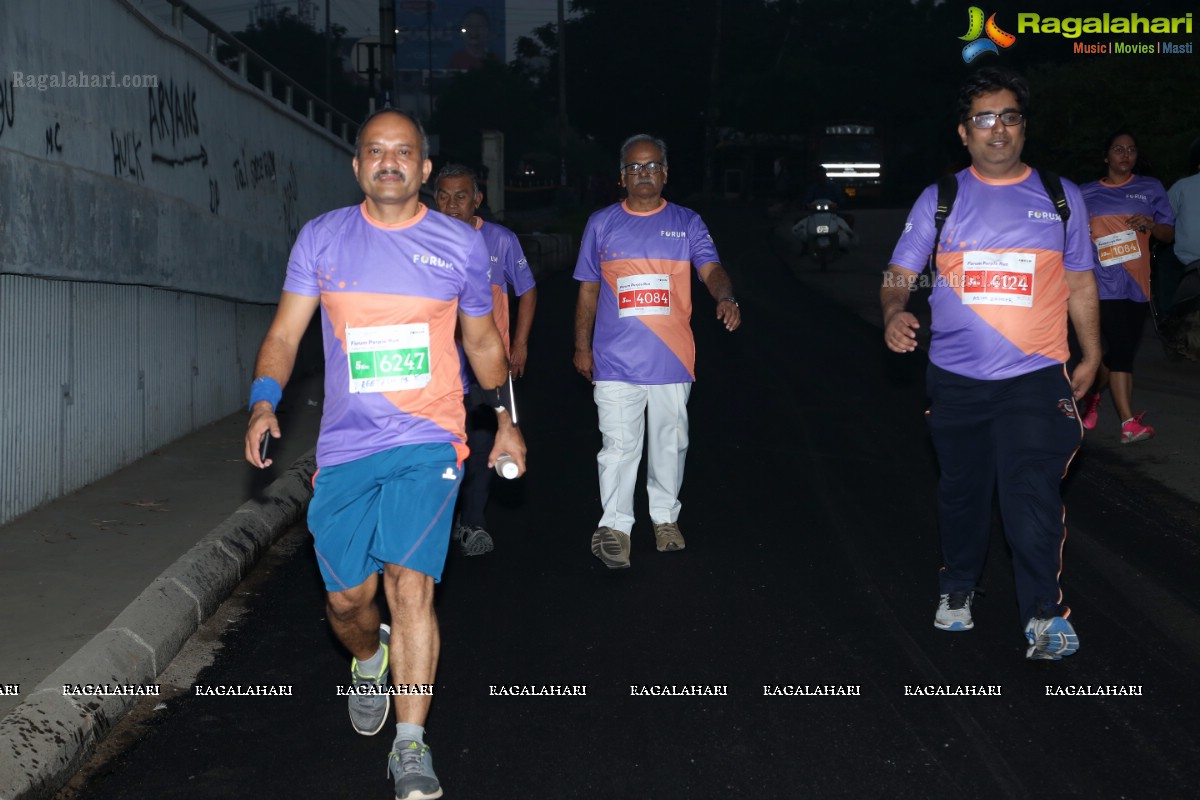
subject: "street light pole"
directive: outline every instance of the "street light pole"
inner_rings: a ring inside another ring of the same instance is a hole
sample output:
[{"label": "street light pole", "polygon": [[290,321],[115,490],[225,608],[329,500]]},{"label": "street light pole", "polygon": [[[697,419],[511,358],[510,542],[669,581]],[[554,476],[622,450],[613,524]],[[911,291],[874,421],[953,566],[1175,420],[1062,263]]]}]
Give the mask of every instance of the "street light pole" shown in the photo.
[{"label": "street light pole", "polygon": [[325,45],[324,49],[325,67],[325,99],[327,104],[332,105],[332,59],[331,16],[330,7],[332,0],[325,0]]},{"label": "street light pole", "polygon": [[557,0],[558,65],[558,118],[560,157],[560,185],[564,190],[567,185],[567,161],[566,154],[567,148],[566,75],[566,31],[564,21],[564,0]]},{"label": "street light pole", "polygon": [[429,114],[431,120],[434,112],[433,59],[432,36],[433,3],[432,0],[427,0],[426,5],[427,27],[427,56],[428,78]]}]

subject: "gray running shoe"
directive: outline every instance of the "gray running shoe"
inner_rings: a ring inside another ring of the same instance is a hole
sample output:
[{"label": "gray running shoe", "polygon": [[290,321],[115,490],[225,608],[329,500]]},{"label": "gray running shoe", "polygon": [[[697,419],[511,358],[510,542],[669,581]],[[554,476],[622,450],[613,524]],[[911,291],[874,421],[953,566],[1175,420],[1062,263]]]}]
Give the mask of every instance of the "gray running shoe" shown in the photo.
[{"label": "gray running shoe", "polygon": [[958,591],[940,595],[939,603],[935,616],[935,627],[941,630],[952,631],[964,631],[973,629],[973,620],[971,610],[974,592],[966,592]]},{"label": "gray running shoe", "polygon": [[606,527],[600,527],[594,533],[591,542],[591,552],[611,569],[629,568],[630,564],[630,539],[629,534]]},{"label": "gray running shoe", "polygon": [[455,537],[461,553],[466,556],[472,556],[485,554],[493,550],[494,544],[491,536],[483,527],[460,524],[455,526]]},{"label": "gray running shoe", "polygon": [[389,653],[390,627],[386,624],[380,624],[380,640],[383,650],[383,665],[380,673],[374,676],[363,674],[360,670],[357,659],[352,659],[352,686],[357,687],[378,687],[382,693],[350,694],[349,699],[349,712],[354,730],[360,734],[369,736],[378,733],[387,721],[391,701],[388,693]]},{"label": "gray running shoe", "polygon": [[410,740],[396,740],[389,756],[388,775],[394,779],[396,800],[433,800],[442,797],[443,793],[438,780],[433,770],[430,749],[426,744]]},{"label": "gray running shoe", "polygon": [[667,552],[685,549],[685,542],[677,524],[672,522],[654,524],[654,530],[657,550],[661,552]]}]

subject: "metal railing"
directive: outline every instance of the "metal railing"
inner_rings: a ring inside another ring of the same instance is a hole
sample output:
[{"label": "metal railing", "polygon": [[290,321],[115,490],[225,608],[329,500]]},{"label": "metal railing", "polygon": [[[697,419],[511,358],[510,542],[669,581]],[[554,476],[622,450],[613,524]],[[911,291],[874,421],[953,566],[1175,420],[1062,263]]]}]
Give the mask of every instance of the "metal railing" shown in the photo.
[{"label": "metal railing", "polygon": [[[167,0],[171,7],[171,25],[185,42],[191,43],[214,62],[238,74],[248,85],[256,87],[273,100],[279,102],[297,115],[326,130],[347,143],[353,143],[359,124],[306,89],[234,36],[217,25],[183,0]],[[185,29],[185,20],[191,20],[200,26],[203,42],[202,47],[188,40],[191,32]],[[259,82],[255,83],[251,76],[251,64],[257,69]]]}]

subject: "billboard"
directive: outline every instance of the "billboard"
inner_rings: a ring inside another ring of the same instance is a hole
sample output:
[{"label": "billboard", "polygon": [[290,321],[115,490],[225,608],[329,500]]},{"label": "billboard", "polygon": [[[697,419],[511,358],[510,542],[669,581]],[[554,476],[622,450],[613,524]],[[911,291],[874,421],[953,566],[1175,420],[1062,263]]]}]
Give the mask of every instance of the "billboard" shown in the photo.
[{"label": "billboard", "polygon": [[502,63],[506,60],[507,44],[505,25],[505,0],[395,0],[396,42],[395,69],[401,70],[470,70],[492,60]]}]

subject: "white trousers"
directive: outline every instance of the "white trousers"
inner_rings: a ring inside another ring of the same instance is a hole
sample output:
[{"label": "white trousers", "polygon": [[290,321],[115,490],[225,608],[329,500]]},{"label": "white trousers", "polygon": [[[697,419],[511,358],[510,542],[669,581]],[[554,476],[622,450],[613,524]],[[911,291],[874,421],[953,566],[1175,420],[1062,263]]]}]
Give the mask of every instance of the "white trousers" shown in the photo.
[{"label": "white trousers", "polygon": [[686,405],[691,392],[692,383],[641,385],[615,381],[596,381],[594,391],[603,446],[597,457],[601,500],[603,512],[599,525],[631,534],[634,522],[634,488],[648,426],[647,488],[650,516],[653,523],[677,522],[681,506],[677,498],[683,479],[688,443],[688,421]]}]

